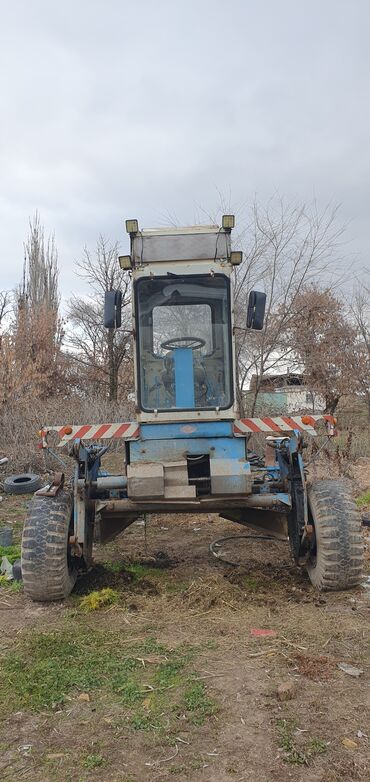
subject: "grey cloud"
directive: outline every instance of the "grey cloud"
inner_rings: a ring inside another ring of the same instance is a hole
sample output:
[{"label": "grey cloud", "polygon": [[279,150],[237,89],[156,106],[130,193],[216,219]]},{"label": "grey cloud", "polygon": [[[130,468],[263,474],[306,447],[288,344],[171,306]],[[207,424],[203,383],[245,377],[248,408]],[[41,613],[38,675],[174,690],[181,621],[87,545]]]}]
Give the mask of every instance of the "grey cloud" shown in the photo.
[{"label": "grey cloud", "polygon": [[349,222],[350,251],[360,266],[367,263],[370,237],[368,206],[370,193],[369,110],[368,106],[370,6],[365,2],[270,0],[256,3],[251,0],[166,0],[152,1],[102,0],[57,3],[45,0],[1,1],[0,62],[0,287],[11,287],[19,281],[28,217],[38,208],[47,230],[55,230],[59,250],[63,295],[85,288],[72,272],[85,243],[92,245],[100,232],[126,245],[122,218],[136,215],[144,227],[163,222],[172,214],[183,224],[217,210],[221,191],[235,208],[258,194],[262,201],[277,190],[288,197],[309,200],[315,196],[322,206],[330,200],[342,203],[342,219]]}]

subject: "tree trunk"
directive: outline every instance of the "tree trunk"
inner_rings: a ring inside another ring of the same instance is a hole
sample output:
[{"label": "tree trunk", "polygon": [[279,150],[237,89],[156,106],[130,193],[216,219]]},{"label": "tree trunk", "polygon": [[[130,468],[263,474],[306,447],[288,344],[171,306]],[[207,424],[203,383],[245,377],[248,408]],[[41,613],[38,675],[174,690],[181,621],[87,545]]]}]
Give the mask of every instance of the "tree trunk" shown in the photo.
[{"label": "tree trunk", "polygon": [[235,394],[237,406],[237,417],[243,418],[245,414],[245,410],[243,390],[238,366],[237,364],[236,371],[236,383]]},{"label": "tree trunk", "polygon": [[340,398],[339,394],[338,396],[326,396],[326,402],[325,413],[333,415],[338,405]]}]

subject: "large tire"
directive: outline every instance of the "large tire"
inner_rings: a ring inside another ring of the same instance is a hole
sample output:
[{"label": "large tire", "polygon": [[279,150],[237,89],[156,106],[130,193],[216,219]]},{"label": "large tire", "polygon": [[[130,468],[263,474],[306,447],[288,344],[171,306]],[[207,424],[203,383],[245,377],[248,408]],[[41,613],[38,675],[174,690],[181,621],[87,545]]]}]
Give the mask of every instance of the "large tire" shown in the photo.
[{"label": "large tire", "polygon": [[24,527],[22,539],[21,562],[24,589],[27,596],[34,600],[45,602],[61,600],[67,597],[73,589],[77,576],[77,569],[73,560],[69,555],[69,545],[70,525],[73,507],[73,500],[72,493],[67,490],[62,490],[54,497],[34,496],[30,504]]},{"label": "large tire", "polygon": [[4,492],[17,495],[21,494],[32,493],[39,489],[41,486],[41,479],[38,475],[30,473],[25,473],[6,477],[4,481]]},{"label": "large tire", "polygon": [[355,586],[361,581],[363,558],[363,543],[361,531],[361,519],[357,508],[351,497],[350,491],[346,482],[325,479],[314,483],[308,488],[308,500],[311,519],[314,525],[315,537],[314,543],[310,556],[306,565],[309,577],[314,587],[324,591],[341,591]]}]

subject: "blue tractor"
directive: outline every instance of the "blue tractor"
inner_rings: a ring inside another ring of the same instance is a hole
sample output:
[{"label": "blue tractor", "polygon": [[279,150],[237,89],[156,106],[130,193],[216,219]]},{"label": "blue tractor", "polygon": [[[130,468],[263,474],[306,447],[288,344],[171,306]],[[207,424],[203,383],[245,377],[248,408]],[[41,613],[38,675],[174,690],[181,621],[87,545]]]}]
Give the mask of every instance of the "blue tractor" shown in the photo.
[{"label": "blue tractor", "polygon": [[[233,285],[235,267],[242,262],[242,253],[230,247],[234,216],[224,214],[221,225],[141,230],[136,219],[125,221],[130,238],[130,255],[119,257],[121,268],[129,270],[132,281],[133,323],[132,328],[136,398],[136,421],[76,426],[44,427],[41,433],[42,446],[48,451],[50,433],[55,430],[75,463],[72,485],[64,485],[64,473],[56,473],[52,482],[34,495],[25,523],[22,545],[22,569],[25,591],[34,600],[47,601],[64,599],[72,590],[78,574],[92,566],[93,539],[104,542],[112,539],[143,514],[218,512],[224,518],[289,542],[294,560],[305,568],[313,585],[321,590],[339,590],[355,586],[361,578],[363,549],[359,514],[344,481],[324,479],[309,484],[303,459],[304,438],[312,435],[320,418],[331,432],[336,421],[329,416],[314,415],[241,418],[237,406]],[[251,290],[246,307],[246,330],[263,329],[266,294]],[[124,452],[121,475],[109,475],[101,470],[101,460],[111,441],[119,439]],[[107,291],[105,302],[105,326],[111,330],[121,326],[121,291]],[[248,444],[253,433],[266,434],[265,459],[252,457]]]}]

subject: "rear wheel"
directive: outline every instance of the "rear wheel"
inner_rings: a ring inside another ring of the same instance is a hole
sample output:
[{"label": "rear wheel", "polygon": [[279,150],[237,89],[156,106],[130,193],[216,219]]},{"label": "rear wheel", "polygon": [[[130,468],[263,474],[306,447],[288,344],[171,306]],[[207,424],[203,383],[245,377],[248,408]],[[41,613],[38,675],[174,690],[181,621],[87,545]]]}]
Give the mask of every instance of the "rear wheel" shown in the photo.
[{"label": "rear wheel", "polygon": [[313,585],[320,590],[344,590],[355,586],[361,581],[363,557],[363,543],[361,531],[361,519],[357,508],[351,497],[349,488],[345,482],[334,480],[321,480],[312,484],[308,490],[309,511],[314,528],[314,536],[309,557],[306,565],[309,577]]},{"label": "rear wheel", "polygon": [[34,496],[27,515],[22,536],[22,573],[25,592],[31,599],[39,601],[51,601],[63,599],[69,595],[73,588],[77,577],[77,570],[76,563],[70,552],[69,539],[73,508],[73,494],[67,490],[62,490],[54,497]]}]

